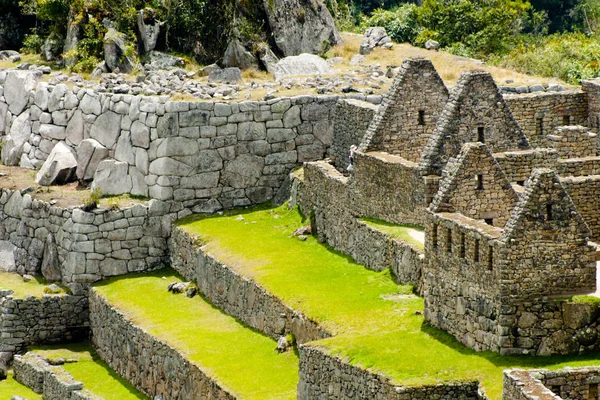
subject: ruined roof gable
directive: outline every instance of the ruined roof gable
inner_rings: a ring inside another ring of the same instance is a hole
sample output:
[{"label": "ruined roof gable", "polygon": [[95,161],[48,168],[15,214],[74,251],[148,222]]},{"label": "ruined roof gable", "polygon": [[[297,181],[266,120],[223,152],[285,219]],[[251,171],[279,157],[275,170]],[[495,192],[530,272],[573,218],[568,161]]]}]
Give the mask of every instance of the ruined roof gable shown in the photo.
[{"label": "ruined roof gable", "polygon": [[[410,113],[418,113],[417,108],[429,108],[430,113],[440,114],[448,97],[448,90],[430,60],[418,58],[405,60],[385,96],[378,112],[373,119],[359,147],[362,152],[375,151],[387,151],[385,141],[389,141],[402,130],[410,132],[408,128],[404,126],[398,116],[406,117]],[[418,103],[427,103],[427,107],[415,105],[417,98],[423,100]]]},{"label": "ruined roof gable", "polygon": [[461,75],[439,120],[435,131],[426,146],[421,161],[421,165],[424,174],[440,174],[443,168],[450,158],[456,156],[465,142],[483,141],[495,152],[530,149],[529,142],[510,111],[492,77],[488,72],[468,72]]},{"label": "ruined roof gable", "polygon": [[518,240],[534,231],[542,231],[555,236],[551,239],[561,241],[558,236],[572,240],[587,240],[590,235],[590,230],[577,210],[572,200],[563,187],[555,171],[548,169],[535,169],[526,184],[526,188],[506,225],[501,240],[508,243],[511,239]]},{"label": "ruined roof gable", "polygon": [[518,202],[518,197],[504,173],[485,144],[479,143],[466,143],[457,157],[450,160],[444,171],[444,176],[441,182],[439,190],[430,207],[433,212],[457,212],[474,219],[494,219],[494,226],[502,227],[509,218],[512,210]]}]

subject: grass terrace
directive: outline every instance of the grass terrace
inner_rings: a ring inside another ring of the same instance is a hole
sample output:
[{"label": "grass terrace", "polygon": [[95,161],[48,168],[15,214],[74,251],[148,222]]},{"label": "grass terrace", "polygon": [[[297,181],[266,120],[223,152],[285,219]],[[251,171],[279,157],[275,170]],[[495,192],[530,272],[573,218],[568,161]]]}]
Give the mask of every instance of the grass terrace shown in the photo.
[{"label": "grass terrace", "polygon": [[361,221],[373,228],[383,232],[389,237],[408,243],[421,252],[424,252],[424,228],[410,225],[399,225],[373,218],[362,218]]},{"label": "grass terrace", "polygon": [[478,353],[463,346],[451,336],[424,323],[422,299],[412,294],[412,286],[398,286],[392,281],[389,271],[373,272],[355,263],[351,259],[310,237],[304,242],[292,236],[292,232],[306,223],[296,209],[289,210],[285,206],[271,209],[258,208],[215,215],[201,215],[191,216],[179,222],[180,227],[198,238],[208,252],[241,273],[252,278],[291,307],[314,319],[336,336],[312,343],[330,353],[347,359],[351,364],[378,371],[399,385],[415,386],[461,380],[479,380],[490,399],[501,399],[502,371],[511,367],[534,368],[561,368],[567,366],[600,365],[600,354],[578,357],[508,357],[489,352]]},{"label": "grass terrace", "polygon": [[63,359],[67,362],[61,367],[71,374],[76,380],[84,383],[84,388],[107,400],[123,400],[146,399],[148,398],[129,383],[118,375],[100,359],[88,342],[67,345],[49,346],[40,346],[30,349],[42,357],[49,360]]},{"label": "grass terrace", "polygon": [[0,399],[9,399],[13,396],[20,396],[28,400],[42,400],[42,395],[37,394],[27,387],[21,384],[15,380],[12,371],[9,372],[6,380],[0,380]]},{"label": "grass terrace", "polygon": [[[155,337],[178,349],[189,360],[200,366],[204,372],[240,398],[247,399],[295,399],[298,379],[298,357],[292,350],[282,354],[278,354],[275,341],[243,325],[231,317],[224,314],[199,297],[187,298],[185,294],[176,295],[167,291],[168,284],[182,279],[170,269],[164,269],[157,272],[111,279],[96,285],[96,291],[107,298],[111,304],[125,314],[130,321]],[[168,304],[168,312],[164,311]]]},{"label": "grass terrace", "polygon": [[47,284],[43,278],[39,276],[27,282],[17,273],[0,272],[0,289],[9,289],[14,290],[13,297],[18,298],[24,298],[28,296],[41,297],[45,294],[44,290],[47,286]]}]

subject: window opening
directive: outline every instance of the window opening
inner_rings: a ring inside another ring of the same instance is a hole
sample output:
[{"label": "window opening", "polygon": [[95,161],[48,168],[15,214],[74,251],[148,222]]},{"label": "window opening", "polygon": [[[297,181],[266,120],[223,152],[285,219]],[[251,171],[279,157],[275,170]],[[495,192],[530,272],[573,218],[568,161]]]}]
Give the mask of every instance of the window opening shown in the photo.
[{"label": "window opening", "polygon": [[461,258],[465,258],[465,234],[461,232],[460,237],[460,256]]},{"label": "window opening", "polygon": [[447,251],[448,253],[452,253],[452,230],[449,228],[448,227],[447,234]]},{"label": "window opening", "polygon": [[553,204],[546,204],[546,211],[547,221],[551,221],[553,220],[552,205]]},{"label": "window opening", "polygon": [[419,110],[418,113],[418,125],[425,125],[425,111],[423,110]]},{"label": "window opening", "polygon": [[524,186],[525,185],[525,181],[524,180],[521,180],[517,181],[517,184],[521,186]]},{"label": "window opening", "polygon": [[432,234],[432,244],[433,248],[437,248],[437,224],[433,224],[432,229],[431,236]]},{"label": "window opening", "polygon": [[485,223],[489,225],[493,226],[493,219],[491,218],[486,218],[488,219],[484,219]]},{"label": "window opening", "polygon": [[544,131],[543,122],[543,118],[536,118],[536,135],[540,136],[543,135]]},{"label": "window opening", "polygon": [[491,271],[493,270],[493,247],[491,246],[489,246],[488,251],[488,261],[487,259],[488,265],[488,270]]},{"label": "window opening", "polygon": [[570,119],[571,119],[569,115],[565,115],[564,117],[563,115],[563,125],[570,125]]},{"label": "window opening", "polygon": [[474,246],[474,262],[479,262],[479,239],[475,239]]},{"label": "window opening", "polygon": [[476,189],[479,190],[483,190],[483,175],[476,175],[475,177],[476,185]]},{"label": "window opening", "polygon": [[478,142],[485,143],[485,128],[483,127],[478,127],[477,132],[477,137]]},{"label": "window opening", "polygon": [[598,400],[598,384],[590,384],[589,387],[589,394],[588,398],[591,400]]}]

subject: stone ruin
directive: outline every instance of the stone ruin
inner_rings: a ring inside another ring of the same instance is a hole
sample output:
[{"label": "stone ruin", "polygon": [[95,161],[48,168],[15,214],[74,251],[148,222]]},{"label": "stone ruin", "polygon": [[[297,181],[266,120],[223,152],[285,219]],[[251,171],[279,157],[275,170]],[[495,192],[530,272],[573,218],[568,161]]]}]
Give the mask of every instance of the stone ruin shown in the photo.
[{"label": "stone ruin", "polygon": [[[600,162],[597,133],[600,126],[600,81],[586,81],[578,91],[503,96],[488,72],[466,72],[449,91],[428,59],[406,59],[382,103],[365,96],[307,96],[258,102],[224,103],[170,101],[166,98],[98,93],[85,89],[43,84],[26,72],[0,72],[0,133],[3,137],[2,162],[45,171],[40,177],[65,176],[66,172],[56,173],[56,148],[74,156],[66,171],[110,194],[130,193],[153,198],[146,204],[118,211],[55,207],[32,198],[29,194],[3,189],[0,198],[0,254],[11,254],[8,266],[12,272],[48,275],[68,286],[74,296],[52,308],[59,310],[60,327],[39,327],[47,309],[37,304],[16,304],[26,311],[25,332],[50,331],[52,341],[79,336],[89,325],[87,291],[89,284],[107,277],[158,268],[183,257],[168,247],[173,222],[194,212],[210,212],[261,203],[292,188],[292,203],[298,203],[306,216],[312,213],[313,232],[323,241],[376,271],[391,267],[397,283],[412,283],[425,299],[425,318],[430,324],[448,332],[470,348],[509,354],[579,354],[598,350],[599,313],[594,304],[573,302],[571,296],[595,293],[600,221]],[[597,382],[590,371],[567,370],[559,372],[505,372],[505,399],[527,399],[530,386],[553,398],[588,398]],[[394,223],[425,226],[425,253],[373,231],[359,219],[367,216]],[[5,334],[10,326],[1,325],[0,351],[19,352],[25,345],[47,342],[47,337]],[[352,172],[348,172],[348,149],[357,145]],[[15,303],[3,296],[3,315],[14,311]],[[290,177],[289,172],[304,163],[304,178]],[[243,319],[244,312],[224,303],[223,307]],[[314,326],[315,338],[328,336]]]}]

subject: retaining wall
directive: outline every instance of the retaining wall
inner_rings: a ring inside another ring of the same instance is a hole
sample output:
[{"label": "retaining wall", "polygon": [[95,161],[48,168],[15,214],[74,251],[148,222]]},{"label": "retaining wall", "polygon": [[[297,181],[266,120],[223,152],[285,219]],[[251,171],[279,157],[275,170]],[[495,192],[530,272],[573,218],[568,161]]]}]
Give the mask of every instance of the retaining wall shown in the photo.
[{"label": "retaining wall", "polygon": [[9,352],[14,353],[22,351],[26,346],[66,342],[83,338],[87,335],[89,328],[88,303],[87,296],[57,295],[45,295],[40,298],[29,296],[24,299],[2,294],[0,298],[0,352]]},{"label": "retaining wall", "polygon": [[187,279],[195,282],[203,296],[212,304],[228,314],[237,318],[251,327],[260,331],[276,340],[281,336],[290,333],[294,334],[296,341],[302,343],[329,337],[329,333],[312,320],[285,305],[283,301],[270,293],[253,280],[241,275],[206,252],[198,241],[179,227],[174,226],[169,242],[169,246],[171,257],[171,266],[179,273]]},{"label": "retaining wall", "polygon": [[207,374],[197,365],[189,361],[177,350],[165,343],[153,337],[142,329],[133,324],[129,319],[118,310],[112,307],[105,298],[92,289],[90,293],[90,325],[93,333],[92,341],[100,357],[115,371],[151,398],[161,395],[164,400],[201,398],[227,400],[236,398],[234,395],[209,378]]},{"label": "retaining wall", "polygon": [[351,365],[337,358],[327,354],[316,346],[305,346],[300,346],[300,381],[298,385],[298,400],[326,399],[403,400],[452,400],[485,399],[484,395],[479,395],[478,382],[462,382],[439,385],[415,387],[403,387],[392,384],[388,379],[356,366]]},{"label": "retaining wall", "polygon": [[504,372],[504,377],[503,400],[558,400],[562,399],[577,400],[597,399],[599,390],[600,378],[600,369],[597,367],[584,367],[580,368],[566,368],[558,370],[509,370]]}]

